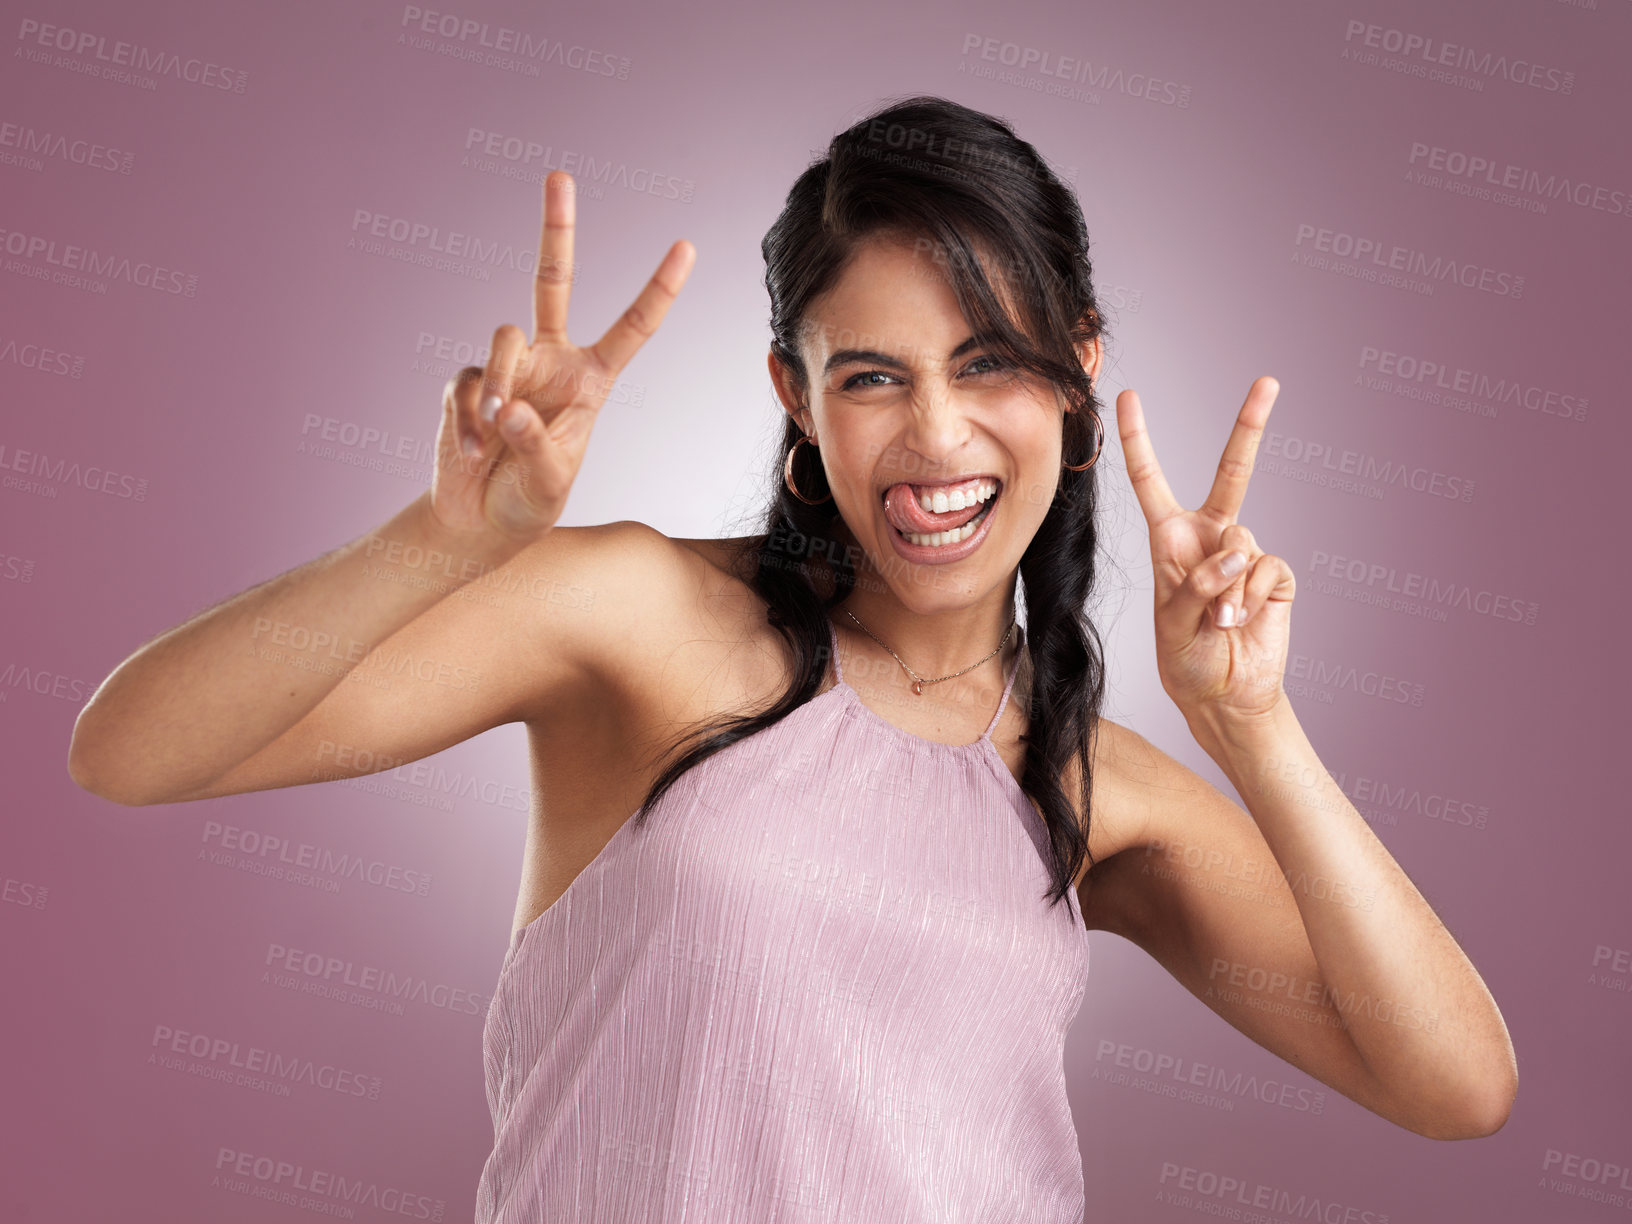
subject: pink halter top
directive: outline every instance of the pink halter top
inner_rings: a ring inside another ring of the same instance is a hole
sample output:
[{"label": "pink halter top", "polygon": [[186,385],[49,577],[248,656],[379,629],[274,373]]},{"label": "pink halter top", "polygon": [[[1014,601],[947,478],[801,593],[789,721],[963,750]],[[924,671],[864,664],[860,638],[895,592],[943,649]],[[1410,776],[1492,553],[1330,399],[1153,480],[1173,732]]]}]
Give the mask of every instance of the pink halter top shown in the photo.
[{"label": "pink halter top", "polygon": [[680,777],[638,830],[627,820],[546,912],[511,937],[483,1030],[484,1081],[496,1139],[477,1186],[476,1224],[614,1221],[779,1222],[1081,1222],[1086,1207],[1082,1163],[1064,1079],[1063,1040],[1084,996],[1090,951],[1076,891],[1048,906],[1047,829],[990,740],[1013,687],[1018,651],[990,725],[975,743],[951,746],[910,734],[871,709],[844,680],[830,621],[835,684],[774,725],[721,750]]}]

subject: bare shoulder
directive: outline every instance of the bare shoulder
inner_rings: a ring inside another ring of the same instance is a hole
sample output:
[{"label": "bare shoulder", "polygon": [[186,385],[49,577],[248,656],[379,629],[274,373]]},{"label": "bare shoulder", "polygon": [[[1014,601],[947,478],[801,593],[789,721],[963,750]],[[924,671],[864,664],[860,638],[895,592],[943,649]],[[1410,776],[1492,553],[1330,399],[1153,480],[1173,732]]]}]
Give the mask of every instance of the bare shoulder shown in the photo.
[{"label": "bare shoulder", "polygon": [[[508,561],[492,583],[501,595],[520,595],[502,605],[517,610],[494,628],[511,636],[519,670],[528,671],[529,661],[548,656],[572,664],[576,684],[603,673],[621,643],[650,633],[653,608],[661,609],[664,595],[683,586],[694,561],[691,553],[646,524],[630,519],[594,525],[556,527]],[[538,689],[540,709],[553,705],[567,681],[563,676],[554,684]]]},{"label": "bare shoulder", "polygon": [[712,597],[731,576],[733,561],[744,540],[684,539],[670,536],[639,520],[622,520],[589,527],[557,528],[521,557],[535,576],[553,577],[542,572],[568,567],[589,585],[588,601],[594,604],[597,635],[611,642],[627,646],[630,631],[650,633],[685,610],[696,597]]},{"label": "bare shoulder", "polygon": [[692,553],[726,581],[747,582],[752,559],[748,553],[749,548],[760,537],[746,536],[723,538],[671,538],[671,543]]},{"label": "bare shoulder", "polygon": [[[1105,929],[1130,938],[1150,920],[1148,891],[1140,885],[1140,869],[1147,847],[1159,836],[1165,814],[1177,809],[1188,809],[1218,793],[1211,784],[1137,732],[1110,719],[1100,717],[1095,747],[1090,841],[1096,862],[1077,879],[1085,922],[1090,929]],[[1093,824],[1106,823],[1103,840],[1094,835]]]},{"label": "bare shoulder", "polygon": [[[591,528],[567,529],[581,534],[572,545],[555,545],[555,557],[568,547],[580,555],[573,567],[593,615],[574,619],[581,639],[571,645],[584,670],[577,698],[535,712],[534,723],[570,718],[585,705],[612,703],[632,734],[643,726],[654,733],[739,705],[744,693],[765,688],[765,675],[782,669],[779,652],[768,645],[763,603],[744,579],[753,562],[745,547],[752,538],[694,539],[671,537],[642,521],[624,520]],[[542,557],[532,568],[542,570],[548,563]]]},{"label": "bare shoulder", "polygon": [[[1113,854],[1144,844],[1150,827],[1152,813],[1163,791],[1185,786],[1183,776],[1191,772],[1136,731],[1107,717],[1099,718],[1094,757],[1096,793],[1102,790],[1108,804],[1105,814],[1115,827],[1116,836],[1107,849]],[[1095,817],[1100,817],[1096,798]]]},{"label": "bare shoulder", "polygon": [[[1148,831],[1152,789],[1162,777],[1164,755],[1134,730],[1100,714],[1089,737],[1091,769],[1091,818],[1086,822],[1089,856],[1080,867],[1073,883],[1081,889],[1091,869],[1090,859],[1095,869],[1143,843]],[[1028,708],[1032,675],[1029,660],[1023,660],[1010,708],[1004,712],[1008,728],[993,735],[1001,754],[1017,778],[1023,773],[1027,748],[1023,742],[1026,718],[1019,711]],[[1082,823],[1080,800],[1082,775],[1080,759],[1073,755],[1068,759],[1059,779],[1063,792]]]},{"label": "bare shoulder", "polygon": [[[1130,786],[1128,760],[1137,752],[1127,737],[1134,735],[1128,729],[1102,716],[1097,721],[1097,731],[1091,736],[1092,766],[1091,818],[1087,824],[1089,852],[1095,863],[1107,859],[1136,842],[1139,830],[1136,788]],[[1079,760],[1073,755],[1062,774],[1061,785],[1074,807],[1080,794],[1081,772]],[[1077,878],[1079,885],[1088,867],[1086,861]]]}]

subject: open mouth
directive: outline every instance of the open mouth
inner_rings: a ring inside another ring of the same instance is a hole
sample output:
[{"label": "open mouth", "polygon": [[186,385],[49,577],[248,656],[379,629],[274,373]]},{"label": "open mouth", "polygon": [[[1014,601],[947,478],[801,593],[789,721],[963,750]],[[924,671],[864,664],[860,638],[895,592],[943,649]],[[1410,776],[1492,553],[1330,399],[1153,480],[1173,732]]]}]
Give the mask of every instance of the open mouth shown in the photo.
[{"label": "open mouth", "polygon": [[[1002,492],[1002,481],[992,477],[982,477],[953,486],[938,486],[933,489],[898,484],[885,491],[886,520],[902,540],[920,548],[950,548],[970,538],[980,529]],[[954,490],[949,495],[943,489]]]}]

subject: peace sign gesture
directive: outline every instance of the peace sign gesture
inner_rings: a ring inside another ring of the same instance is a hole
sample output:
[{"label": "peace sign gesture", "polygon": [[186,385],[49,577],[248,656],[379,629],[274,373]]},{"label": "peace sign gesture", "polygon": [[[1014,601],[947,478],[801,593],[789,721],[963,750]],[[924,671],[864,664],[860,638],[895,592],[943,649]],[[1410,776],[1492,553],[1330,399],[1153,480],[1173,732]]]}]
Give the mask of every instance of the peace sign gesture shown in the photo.
[{"label": "peace sign gesture", "polygon": [[[1282,558],[1259,550],[1252,533],[1236,520],[1251,476],[1258,443],[1280,385],[1268,376],[1255,380],[1238,415],[1206,501],[1194,511],[1180,507],[1163,476],[1147,433],[1138,394],[1129,388],[1117,396],[1117,422],[1128,476],[1149,527],[1155,590],[1155,640],[1162,686],[1189,719],[1200,713],[1213,725],[1260,719],[1286,699],[1281,684],[1288,650],[1290,613],[1295,590],[1294,572]],[[1237,554],[1243,565],[1230,570],[1225,561]]]},{"label": "peace sign gesture", "polygon": [[497,536],[519,546],[547,532],[560,517],[570,488],[578,475],[598,410],[624,367],[661,323],[692,267],[696,250],[685,240],[674,243],[638,297],[592,346],[578,347],[569,342],[566,327],[573,268],[573,242],[576,219],[575,185],[570,175],[556,170],[544,182],[544,218],[534,285],[532,338],[512,323],[496,329],[486,369],[467,367],[446,386],[431,494],[432,512],[450,530]]}]

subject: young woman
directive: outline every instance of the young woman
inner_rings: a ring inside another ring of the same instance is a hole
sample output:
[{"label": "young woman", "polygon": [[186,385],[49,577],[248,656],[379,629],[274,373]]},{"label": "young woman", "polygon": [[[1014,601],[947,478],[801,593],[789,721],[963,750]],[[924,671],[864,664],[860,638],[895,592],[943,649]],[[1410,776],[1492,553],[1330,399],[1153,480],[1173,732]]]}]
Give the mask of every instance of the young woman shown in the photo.
[{"label": "young woman", "polygon": [[[77,723],[69,767],[79,784],[124,804],[174,803],[395,767],[510,721],[528,725],[536,787],[515,924],[483,1035],[495,1144],[478,1188],[477,1219],[1081,1220],[1085,1190],[1060,1053],[1085,989],[1089,929],[1113,930],[1143,948],[1225,1020],[1284,1059],[1401,1127],[1438,1139],[1484,1136],[1502,1126],[1516,1091],[1515,1059],[1499,1009],[1460,948],[1322,766],[1281,689],[1295,578],[1237,519],[1277,383],[1252,384],[1202,507],[1182,509],[1162,477],[1135,392],[1121,392],[1115,413],[1127,470],[1150,529],[1160,681],[1247,805],[1241,807],[1134,732],[1100,716],[1104,661],[1085,611],[1094,578],[1103,332],[1079,204],[1031,146],[998,120],[941,99],[917,96],[861,120],[798,178],[763,245],[771,307],[770,376],[788,416],[763,532],[731,540],[672,539],[638,522],[557,527],[607,390],[674,303],[695,253],[677,241],[629,310],[588,348],[566,337],[576,204],[567,174],[548,177],[532,333],[500,326],[485,369],[467,368],[445,390],[433,487],[380,529],[213,608],[144,646],[105,681]],[[343,679],[399,653],[479,684],[376,687]],[[341,642],[320,668],[254,649],[281,625],[284,640]]]}]

